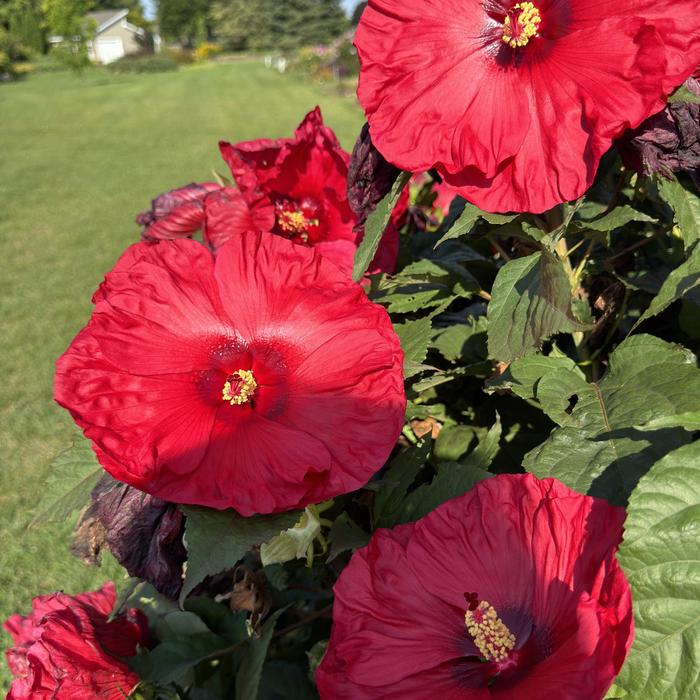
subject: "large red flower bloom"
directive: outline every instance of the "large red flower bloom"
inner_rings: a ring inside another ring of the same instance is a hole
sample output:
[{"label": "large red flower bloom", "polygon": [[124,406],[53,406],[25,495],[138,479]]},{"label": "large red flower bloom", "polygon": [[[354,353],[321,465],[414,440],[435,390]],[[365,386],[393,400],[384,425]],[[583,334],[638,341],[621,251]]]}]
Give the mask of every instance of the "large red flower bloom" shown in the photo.
[{"label": "large red flower bloom", "polygon": [[577,198],[591,185],[602,154],[621,133],[664,107],[666,96],[692,73],[700,60],[700,18],[696,0],[537,0],[530,2],[498,0],[370,0],[355,36],[361,65],[358,96],[368,116],[373,142],[388,160],[404,170],[419,171],[435,166],[447,183],[459,189],[460,194],[489,211],[543,211],[560,202]]},{"label": "large red flower bloom", "polygon": [[624,510],[576,493],[554,480],[539,481],[530,475],[502,475],[481,483],[465,495],[447,502],[418,522],[376,532],[367,548],[357,551],[335,586],[334,623],[328,651],[316,675],[322,700],[468,700],[543,698],[551,700],[601,700],[624,661],[634,633],[629,587],[614,555],[622,534]]},{"label": "large red flower bloom", "polygon": [[[363,228],[356,226],[357,220],[347,200],[347,185],[349,154],[342,149],[333,131],[323,124],[320,108],[316,108],[305,117],[292,139],[262,140],[232,144],[221,141],[220,149],[244,197],[251,202],[265,196],[274,205],[276,218],[273,231],[299,244],[314,247],[348,273],[352,271],[354,254],[363,236]],[[385,233],[376,257],[369,269],[369,273],[394,271],[398,252],[398,230],[394,220]]]},{"label": "large red flower bloom", "polygon": [[26,618],[15,614],[4,623],[5,629],[12,635],[15,646],[6,651],[10,671],[15,677],[7,698],[13,700],[123,700],[139,682],[138,678],[119,657],[134,656],[138,644],[144,644],[147,638],[146,619],[138,609],[131,609],[124,615],[108,621],[116,600],[115,586],[109,582],[101,590],[80,594],[74,597],[61,593],[38,597],[33,600],[31,612]]},{"label": "large red flower bloom", "polygon": [[313,250],[270,234],[241,234],[222,246],[215,259],[201,244],[186,240],[136,244],[128,249],[95,295],[96,306],[89,323],[58,361],[54,398],[70,412],[92,442],[102,466],[118,479],[166,500],[222,508],[233,507],[244,515],[281,511],[315,502],[361,487],[385,462],[402,428],[405,404],[400,344],[385,310],[369,301],[360,286]]},{"label": "large red flower bloom", "polygon": [[275,221],[273,206],[266,199],[259,197],[244,199],[239,190],[231,187],[222,187],[214,183],[206,182],[190,184],[161,194],[152,201],[151,209],[137,215],[136,222],[145,227],[141,237],[145,240],[171,240],[190,237],[201,230],[205,243],[214,251],[232,237],[249,231],[271,231]]}]

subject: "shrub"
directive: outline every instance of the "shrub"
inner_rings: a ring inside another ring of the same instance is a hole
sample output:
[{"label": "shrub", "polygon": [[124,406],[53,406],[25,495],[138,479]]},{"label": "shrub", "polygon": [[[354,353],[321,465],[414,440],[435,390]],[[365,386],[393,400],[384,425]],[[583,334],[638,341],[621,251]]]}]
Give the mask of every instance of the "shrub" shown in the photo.
[{"label": "shrub", "polygon": [[147,54],[141,55],[126,56],[108,65],[107,68],[110,72],[119,73],[154,73],[171,71],[180,68],[178,63],[172,56]]},{"label": "shrub", "polygon": [[191,50],[184,48],[172,48],[167,51],[166,55],[174,59],[179,64],[191,64],[194,60],[193,52]]},{"label": "shrub", "polygon": [[221,52],[221,48],[219,45],[212,42],[204,42],[196,47],[193,53],[194,60],[197,62],[204,62],[210,60]]}]

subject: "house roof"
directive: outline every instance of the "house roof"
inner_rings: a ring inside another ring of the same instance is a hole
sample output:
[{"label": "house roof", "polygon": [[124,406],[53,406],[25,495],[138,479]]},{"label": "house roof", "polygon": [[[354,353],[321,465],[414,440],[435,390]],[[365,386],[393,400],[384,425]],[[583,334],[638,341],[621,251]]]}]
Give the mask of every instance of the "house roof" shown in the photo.
[{"label": "house roof", "polygon": [[86,17],[97,24],[96,32],[99,33],[103,31],[113,24],[127,16],[129,11],[126,7],[121,9],[103,10],[87,13]]}]

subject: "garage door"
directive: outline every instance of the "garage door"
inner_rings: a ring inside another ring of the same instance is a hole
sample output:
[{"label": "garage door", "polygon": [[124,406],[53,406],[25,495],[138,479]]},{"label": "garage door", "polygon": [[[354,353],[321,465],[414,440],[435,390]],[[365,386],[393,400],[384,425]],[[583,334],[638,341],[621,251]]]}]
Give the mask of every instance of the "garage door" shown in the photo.
[{"label": "garage door", "polygon": [[107,64],[117,60],[125,55],[122,39],[118,37],[112,38],[103,37],[96,40],[95,45],[95,52],[98,61],[103,64]]}]

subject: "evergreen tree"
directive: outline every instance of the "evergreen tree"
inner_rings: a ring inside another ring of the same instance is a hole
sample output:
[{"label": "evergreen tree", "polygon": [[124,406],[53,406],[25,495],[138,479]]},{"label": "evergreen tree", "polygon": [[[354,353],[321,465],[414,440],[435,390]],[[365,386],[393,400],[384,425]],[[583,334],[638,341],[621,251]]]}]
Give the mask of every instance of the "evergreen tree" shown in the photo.
[{"label": "evergreen tree", "polygon": [[160,32],[167,39],[179,42],[184,46],[193,47],[196,42],[209,38],[211,34],[211,21],[210,17],[211,5],[211,0],[159,0],[157,13]]},{"label": "evergreen tree", "polygon": [[348,28],[349,24],[339,0],[248,0],[215,0],[212,12],[213,28],[215,36],[231,47],[239,49],[258,48],[289,50],[303,46],[330,42]]}]

